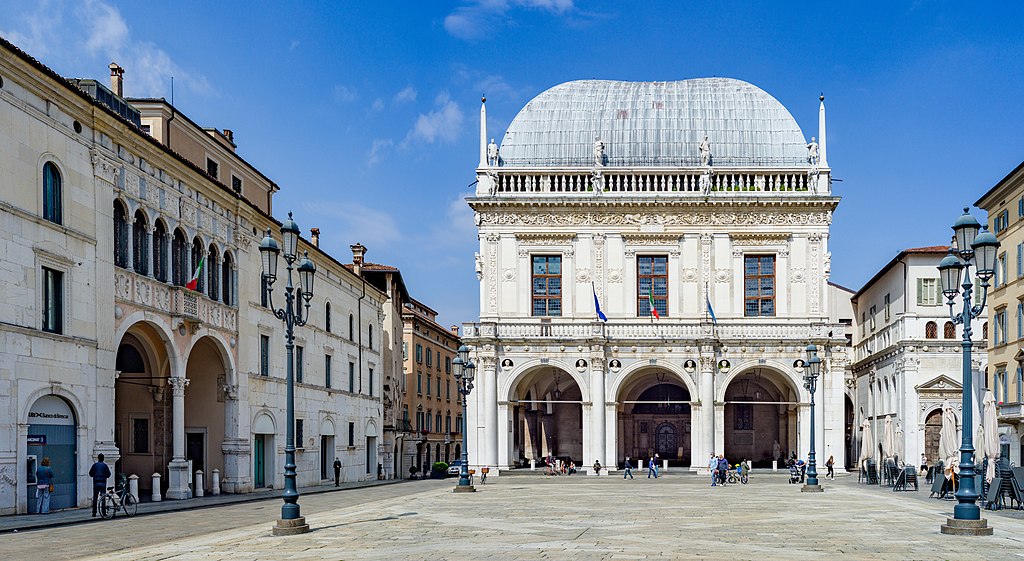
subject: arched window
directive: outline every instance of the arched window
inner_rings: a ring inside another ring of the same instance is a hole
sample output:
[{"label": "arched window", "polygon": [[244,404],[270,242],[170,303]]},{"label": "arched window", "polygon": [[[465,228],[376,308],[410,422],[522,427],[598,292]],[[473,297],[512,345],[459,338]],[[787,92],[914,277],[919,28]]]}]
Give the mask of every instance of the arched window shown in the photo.
[{"label": "arched window", "polygon": [[121,201],[115,200],[113,209],[114,213],[114,261],[116,266],[124,268],[128,265],[128,227],[127,210]]},{"label": "arched window", "polygon": [[219,251],[215,245],[211,244],[208,251],[207,258],[207,262],[204,264],[202,274],[206,276],[208,281],[208,296],[213,300],[219,300],[220,296],[219,285],[219,278],[221,273],[219,259]]},{"label": "arched window", "polygon": [[[198,268],[200,263],[205,256],[204,245],[198,236],[193,239],[191,255],[191,263],[186,276],[186,281],[190,280]],[[195,290],[199,292],[204,292],[205,285],[202,270],[199,273]]]},{"label": "arched window", "polygon": [[955,326],[952,321],[947,321],[944,325],[943,337],[946,339],[952,339],[956,337],[955,330]]},{"label": "arched window", "polygon": [[173,284],[179,286],[184,286],[190,275],[190,272],[185,272],[188,268],[187,255],[187,241],[184,232],[180,229],[175,229],[172,242],[172,270]]},{"label": "arched window", "polygon": [[62,180],[60,172],[53,162],[46,162],[43,167],[43,219],[62,225]]},{"label": "arched window", "polygon": [[352,314],[350,314],[349,319],[349,335],[350,341],[355,341],[354,332],[354,318]]},{"label": "arched window", "polygon": [[435,418],[435,432],[439,433],[442,432],[442,416],[440,412],[437,412]]},{"label": "arched window", "polygon": [[926,323],[925,330],[925,335],[926,339],[937,339],[937,325],[934,321],[930,321]]},{"label": "arched window", "polygon": [[167,269],[168,264],[167,259],[167,240],[168,236],[166,227],[162,220],[157,220],[154,230],[153,237],[153,249],[154,276],[158,281],[165,282],[168,280]]},{"label": "arched window", "polygon": [[148,235],[148,221],[145,213],[141,209],[136,211],[132,229],[133,235],[132,239],[133,249],[133,265],[134,269],[138,274],[145,275],[149,274],[148,266],[149,258]]},{"label": "arched window", "polygon": [[325,328],[327,332],[331,332],[332,327],[331,326],[331,305],[329,301],[325,305]]},{"label": "arched window", "polygon": [[373,349],[373,325],[369,323],[368,328],[368,347],[369,349]]},{"label": "arched window", "polygon": [[224,251],[221,267],[221,272],[222,298],[224,303],[228,305],[234,305],[232,260],[230,251]]},{"label": "arched window", "polygon": [[982,338],[987,340],[988,338],[988,323],[984,322],[982,326]]}]

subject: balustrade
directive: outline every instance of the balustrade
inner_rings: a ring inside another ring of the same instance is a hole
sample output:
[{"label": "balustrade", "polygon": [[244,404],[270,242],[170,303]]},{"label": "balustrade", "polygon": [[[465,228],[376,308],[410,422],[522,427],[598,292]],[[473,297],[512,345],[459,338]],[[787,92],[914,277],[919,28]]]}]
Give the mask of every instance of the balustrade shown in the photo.
[{"label": "balustrade", "polygon": [[203,323],[209,327],[237,332],[237,309],[212,300],[202,294],[183,287],[170,285],[130,271],[118,269],[115,273],[115,297],[119,300],[158,311],[169,315]]},{"label": "balustrade", "polygon": [[[581,193],[593,192],[598,182],[597,176],[590,171],[584,172],[567,170],[557,171],[523,170],[496,170],[495,189],[496,194]],[[700,179],[703,169],[695,169],[683,171],[663,171],[659,170],[641,171],[630,170],[622,171],[602,169],[600,179],[604,193],[702,193]],[[751,171],[716,169],[710,176],[710,191],[715,192],[726,192],[733,194],[768,192],[779,193],[789,192],[804,193],[809,190],[811,180],[807,170],[796,169]]]}]

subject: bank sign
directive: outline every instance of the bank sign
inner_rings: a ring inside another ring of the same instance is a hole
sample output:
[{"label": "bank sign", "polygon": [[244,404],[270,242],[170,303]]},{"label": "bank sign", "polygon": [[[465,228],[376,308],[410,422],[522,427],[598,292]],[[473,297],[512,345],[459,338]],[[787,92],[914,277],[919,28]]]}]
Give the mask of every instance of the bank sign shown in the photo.
[{"label": "bank sign", "polygon": [[27,435],[27,445],[32,446],[42,446],[46,445],[46,435]]}]

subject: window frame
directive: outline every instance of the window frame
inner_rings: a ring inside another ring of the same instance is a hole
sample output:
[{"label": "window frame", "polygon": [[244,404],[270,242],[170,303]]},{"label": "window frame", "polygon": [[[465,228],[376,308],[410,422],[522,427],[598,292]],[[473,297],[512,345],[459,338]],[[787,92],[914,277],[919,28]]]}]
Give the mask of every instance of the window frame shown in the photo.
[{"label": "window frame", "polygon": [[[530,255],[531,293],[531,317],[562,317],[563,313],[562,299],[564,285],[562,281],[562,261],[563,257],[561,254],[539,253]],[[537,284],[539,280],[543,280],[545,294],[537,295]],[[537,273],[536,268],[538,264],[538,259],[544,259],[544,273]],[[557,295],[552,295],[551,283],[557,278]],[[551,273],[553,260],[557,260],[558,268],[558,273]],[[538,303],[543,303],[543,313],[538,313]],[[552,309],[552,302],[556,302],[557,311]]]},{"label": "window frame", "polygon": [[67,271],[44,264],[41,268],[41,281],[42,285],[41,296],[41,310],[42,314],[41,323],[42,331],[55,334],[64,334],[65,318],[66,285],[65,278]]},{"label": "window frame", "polygon": [[304,377],[304,346],[300,345],[295,345],[294,367],[295,381],[297,383],[303,383]]},{"label": "window frame", "polygon": [[[669,299],[669,256],[665,254],[637,254],[636,259],[636,311],[637,317],[652,317],[649,301],[649,294],[653,291],[653,298],[656,309],[660,317],[668,317],[669,313],[668,303]],[[657,279],[664,279],[664,295],[658,295]],[[664,260],[664,274],[655,273],[660,260]],[[646,291],[642,290],[643,279],[649,279],[650,285]],[[650,261],[649,273],[642,273],[645,261]]]},{"label": "window frame", "polygon": [[[777,255],[773,253],[752,253],[743,255],[743,275],[744,281],[743,290],[744,306],[743,304],[744,317],[777,317],[778,312],[777,305]],[[771,296],[762,295],[761,279],[771,279]],[[751,297],[748,293],[748,282],[757,279],[757,295]],[[769,257],[771,265],[771,274],[762,273],[762,261],[761,260]],[[748,261],[754,259],[757,264],[757,274],[748,274]],[[747,306],[750,301],[758,301],[758,308],[757,313],[751,313]],[[771,314],[764,313],[762,302],[771,301]]]},{"label": "window frame", "polygon": [[260,333],[260,376],[269,377],[270,369],[270,335]]},{"label": "window frame", "polygon": [[324,387],[330,389],[332,386],[332,362],[333,358],[331,354],[325,354],[325,370]]},{"label": "window frame", "polygon": [[59,166],[52,160],[48,160],[43,163],[41,171],[42,175],[41,182],[42,208],[41,216],[45,220],[58,225],[63,225],[63,175]]}]

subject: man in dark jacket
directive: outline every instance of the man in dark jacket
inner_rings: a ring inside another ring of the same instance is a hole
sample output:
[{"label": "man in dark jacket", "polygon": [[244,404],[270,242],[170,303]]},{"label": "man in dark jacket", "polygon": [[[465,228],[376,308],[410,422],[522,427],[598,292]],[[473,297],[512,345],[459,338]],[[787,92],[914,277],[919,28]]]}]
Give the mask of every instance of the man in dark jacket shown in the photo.
[{"label": "man in dark jacket", "polygon": [[333,464],[335,484],[335,488],[340,486],[340,474],[342,465],[339,458],[337,457]]},{"label": "man in dark jacket", "polygon": [[97,454],[98,461],[93,464],[89,471],[89,475],[93,480],[93,491],[92,514],[94,518],[97,514],[97,510],[99,498],[105,493],[108,479],[111,475],[110,469],[104,462],[104,454]]}]

